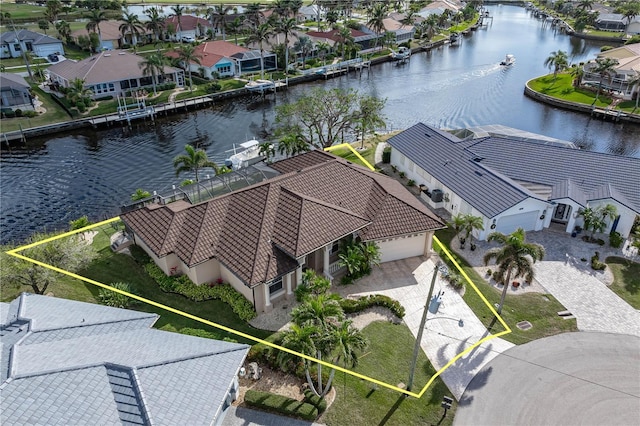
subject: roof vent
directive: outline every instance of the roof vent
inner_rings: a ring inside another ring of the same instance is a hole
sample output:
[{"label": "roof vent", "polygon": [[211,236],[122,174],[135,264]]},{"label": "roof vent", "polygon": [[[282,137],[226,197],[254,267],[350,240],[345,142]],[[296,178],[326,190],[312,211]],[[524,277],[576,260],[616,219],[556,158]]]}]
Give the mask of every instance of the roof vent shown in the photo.
[{"label": "roof vent", "polygon": [[480,162],[485,158],[481,157],[476,156],[476,157],[473,158],[473,161],[476,162]]},{"label": "roof vent", "polygon": [[427,133],[425,133],[425,136],[430,137],[431,137],[431,135]]},{"label": "roof vent", "polygon": [[476,169],[475,174],[479,176],[483,176],[483,175],[479,170],[478,172]]}]

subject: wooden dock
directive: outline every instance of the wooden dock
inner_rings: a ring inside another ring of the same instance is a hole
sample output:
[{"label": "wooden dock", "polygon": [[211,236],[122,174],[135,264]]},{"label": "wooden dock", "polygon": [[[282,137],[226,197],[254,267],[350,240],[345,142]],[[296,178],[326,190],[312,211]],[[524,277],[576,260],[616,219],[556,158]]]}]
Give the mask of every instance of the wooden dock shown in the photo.
[{"label": "wooden dock", "polygon": [[596,118],[600,118],[606,120],[610,119],[613,121],[618,121],[622,118],[626,117],[626,113],[620,110],[615,110],[598,108],[594,107],[591,112],[591,115]]}]

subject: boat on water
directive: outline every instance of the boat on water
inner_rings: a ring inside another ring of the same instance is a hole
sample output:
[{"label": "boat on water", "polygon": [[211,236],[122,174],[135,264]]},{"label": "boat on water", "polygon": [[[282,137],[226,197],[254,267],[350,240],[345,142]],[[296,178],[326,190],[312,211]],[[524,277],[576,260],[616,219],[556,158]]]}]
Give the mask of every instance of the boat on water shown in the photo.
[{"label": "boat on water", "polygon": [[267,80],[257,79],[259,80],[249,81],[244,87],[250,91],[257,92],[262,92],[275,89],[275,84],[272,80]]},{"label": "boat on water", "polygon": [[515,63],[515,56],[512,54],[507,54],[504,60],[500,62],[500,65],[505,66],[509,66]]},{"label": "boat on water", "polygon": [[403,60],[408,59],[411,55],[411,51],[408,47],[400,46],[397,51],[391,51],[390,55],[392,59],[397,60]]},{"label": "boat on water", "polygon": [[262,156],[260,154],[260,142],[254,139],[250,140],[233,147],[233,154],[225,160],[225,165],[233,170],[238,170],[242,168],[258,162],[262,160]]},{"label": "boat on water", "polygon": [[449,39],[450,44],[457,44],[460,38],[460,34],[456,32],[452,33],[451,32]]}]

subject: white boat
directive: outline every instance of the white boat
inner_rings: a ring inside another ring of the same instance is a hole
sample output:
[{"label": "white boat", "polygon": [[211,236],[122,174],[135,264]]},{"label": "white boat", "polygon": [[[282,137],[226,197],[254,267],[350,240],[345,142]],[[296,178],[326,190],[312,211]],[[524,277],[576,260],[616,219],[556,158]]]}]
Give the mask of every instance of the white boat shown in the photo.
[{"label": "white boat", "polygon": [[500,65],[507,66],[509,66],[515,63],[515,56],[511,54],[507,54],[505,58],[506,59],[501,62],[500,61]]},{"label": "white boat", "polygon": [[399,47],[398,51],[391,51],[390,56],[395,60],[402,60],[407,59],[410,57],[411,53],[411,49],[403,46]]},{"label": "white boat", "polygon": [[[253,139],[240,144],[236,147],[234,143],[233,154],[225,160],[225,165],[233,170],[237,170],[262,160],[260,153],[260,142],[254,139]],[[239,147],[242,150],[238,150]]]},{"label": "white boat", "polygon": [[262,92],[275,89],[275,83],[269,80],[265,80],[257,79],[259,80],[249,81],[245,86],[245,88],[251,91],[258,92]]}]

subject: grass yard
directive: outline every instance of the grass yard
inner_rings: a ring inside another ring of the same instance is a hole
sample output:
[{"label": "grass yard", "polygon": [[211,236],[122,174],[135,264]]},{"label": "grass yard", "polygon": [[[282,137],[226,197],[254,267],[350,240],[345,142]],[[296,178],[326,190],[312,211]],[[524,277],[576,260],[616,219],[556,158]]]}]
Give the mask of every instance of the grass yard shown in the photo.
[{"label": "grass yard", "polygon": [[[590,105],[592,104],[595,98],[595,93],[584,89],[576,88],[572,85],[573,77],[567,73],[558,73],[556,80],[552,75],[548,75],[537,78],[529,82],[529,87],[534,90],[543,94],[567,101]],[[601,95],[595,105],[599,107],[606,107],[612,102],[611,98]]]},{"label": "grass yard", "polygon": [[24,117],[6,118],[2,118],[2,131],[7,132],[19,130],[21,125],[23,129],[67,121],[71,119],[68,114],[45,93],[41,89],[33,87],[33,90],[39,100],[43,102],[43,106],[46,110],[46,112],[31,118]]},{"label": "grass yard", "polygon": [[[447,417],[441,421],[443,410],[440,406],[443,396],[450,396],[448,389],[441,379],[437,378],[421,399],[407,398],[395,391],[375,385],[370,382],[337,371],[334,382],[337,393],[333,403],[318,421],[330,426],[347,425],[353,426],[386,425],[450,425],[455,414],[455,403]],[[370,343],[364,354],[360,355],[358,366],[353,371],[369,376],[393,385],[407,383],[409,374],[415,338],[404,324],[396,325],[386,322],[373,322],[362,331]],[[417,392],[421,390],[435,371],[422,351],[419,354],[415,376],[413,390]]]},{"label": "grass yard", "polygon": [[[545,337],[571,331],[577,331],[577,324],[575,320],[564,320],[556,313],[566,309],[551,294],[526,293],[519,295],[511,295],[507,294],[502,312],[502,316],[513,332],[501,337],[515,344],[522,344]],[[463,259],[452,252],[456,260],[486,298],[492,304],[499,303],[501,292],[492,287]],[[486,326],[490,326],[493,319],[493,314],[475,291],[467,284],[464,299],[478,317]],[[454,235],[450,229],[436,231],[436,235],[448,248]],[[527,320],[534,326],[528,330],[521,330],[516,327],[516,323]],[[504,330],[497,320],[491,330],[494,334]]]},{"label": "grass yard", "polygon": [[640,264],[620,257],[608,257],[605,262],[611,269],[614,275],[614,282],[609,288],[633,307],[640,310]]}]

